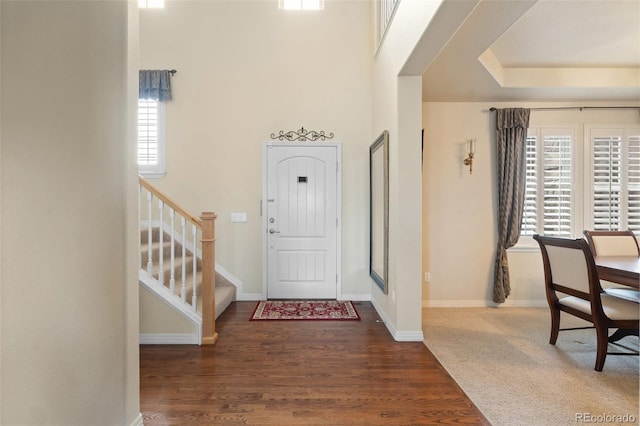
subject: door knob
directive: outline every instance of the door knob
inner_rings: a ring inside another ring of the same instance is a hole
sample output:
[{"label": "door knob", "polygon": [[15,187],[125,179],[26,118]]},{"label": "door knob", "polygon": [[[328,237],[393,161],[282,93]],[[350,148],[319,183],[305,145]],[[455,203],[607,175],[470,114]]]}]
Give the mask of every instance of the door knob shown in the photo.
[{"label": "door knob", "polygon": [[270,234],[279,233],[279,231],[274,230],[276,229],[270,228],[269,231]]}]

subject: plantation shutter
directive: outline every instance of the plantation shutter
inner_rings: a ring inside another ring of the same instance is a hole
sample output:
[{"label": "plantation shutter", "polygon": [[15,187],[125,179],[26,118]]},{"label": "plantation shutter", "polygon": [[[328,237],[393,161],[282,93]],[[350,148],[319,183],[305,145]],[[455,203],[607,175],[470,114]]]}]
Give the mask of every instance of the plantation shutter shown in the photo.
[{"label": "plantation shutter", "polygon": [[[580,229],[575,230],[576,224],[583,225],[585,229],[604,230],[631,230],[640,237],[640,128],[627,126],[610,127],[594,127],[585,125],[585,151],[578,150],[579,158],[574,158],[576,154],[574,146],[577,127],[557,128],[529,128],[526,143],[526,177],[524,210],[520,236],[528,237],[521,242],[528,245],[531,236],[536,233],[571,238],[580,233]],[[585,196],[575,200],[573,174],[582,170]]]},{"label": "plantation shutter", "polygon": [[537,152],[538,140],[539,139],[534,129],[529,129],[529,133],[526,140],[525,153],[526,170],[525,171],[526,176],[525,181],[525,197],[522,222],[521,227],[521,236],[532,236],[538,232],[538,179],[539,175],[538,170],[539,165]]},{"label": "plantation shutter", "polygon": [[542,185],[544,198],[543,217],[543,234],[561,237],[572,237],[572,147],[573,133],[570,129],[548,130],[542,131],[543,155]]},{"label": "plantation shutter", "polygon": [[640,129],[626,128],[617,128],[603,129],[590,129],[591,153],[591,179],[592,227],[596,230],[623,230],[630,229],[640,235]]},{"label": "plantation shutter", "polygon": [[143,99],[139,99],[138,104],[138,165],[156,165],[158,162],[158,142],[159,144],[158,131],[159,116],[158,107],[159,101]]},{"label": "plantation shutter", "polygon": [[628,186],[627,190],[628,208],[627,228],[633,231],[636,235],[640,235],[640,129],[636,132],[628,137]]},{"label": "plantation shutter", "polygon": [[621,200],[622,158],[622,136],[616,135],[614,136],[594,136],[592,143],[593,147],[593,179],[593,229],[598,230],[620,230]]}]

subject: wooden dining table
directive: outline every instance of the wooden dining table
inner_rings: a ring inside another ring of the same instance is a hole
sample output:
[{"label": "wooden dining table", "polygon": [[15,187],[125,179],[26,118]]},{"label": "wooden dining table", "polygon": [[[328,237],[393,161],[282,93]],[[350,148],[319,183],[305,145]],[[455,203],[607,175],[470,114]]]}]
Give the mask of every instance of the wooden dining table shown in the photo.
[{"label": "wooden dining table", "polygon": [[599,278],[603,280],[620,284],[638,289],[640,286],[640,257],[634,256],[596,256],[595,262]]},{"label": "wooden dining table", "polygon": [[[599,279],[631,287],[636,289],[640,288],[640,257],[632,256],[598,256],[594,258]],[[617,329],[608,339],[609,342],[615,342],[628,335],[638,335],[638,330]]]}]

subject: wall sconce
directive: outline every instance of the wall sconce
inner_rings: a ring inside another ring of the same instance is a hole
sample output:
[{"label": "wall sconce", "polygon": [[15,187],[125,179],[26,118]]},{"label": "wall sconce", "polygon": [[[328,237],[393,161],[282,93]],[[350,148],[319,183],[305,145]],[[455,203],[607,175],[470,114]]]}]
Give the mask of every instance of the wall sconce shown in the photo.
[{"label": "wall sconce", "polygon": [[464,165],[469,166],[469,171],[471,175],[472,173],[472,165],[476,147],[476,139],[467,139],[467,157],[463,160]]}]

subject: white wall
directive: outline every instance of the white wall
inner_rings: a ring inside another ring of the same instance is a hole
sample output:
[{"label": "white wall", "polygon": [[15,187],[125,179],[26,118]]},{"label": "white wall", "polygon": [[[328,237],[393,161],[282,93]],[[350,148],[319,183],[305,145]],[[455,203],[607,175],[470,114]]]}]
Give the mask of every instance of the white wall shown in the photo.
[{"label": "white wall", "polygon": [[[194,214],[212,209],[217,215],[216,261],[243,283],[239,299],[260,298],[262,293],[262,239],[260,209],[262,185],[262,145],[271,134],[301,128],[333,132],[342,145],[342,230],[342,298],[369,299],[371,283],[368,274],[368,148],[371,141],[371,84],[372,49],[370,37],[370,3],[357,1],[327,1],[323,11],[304,12],[279,10],[277,0],[264,1],[168,2],[165,9],[140,11],[141,68],[175,68],[178,72],[172,79],[174,99],[167,103],[167,177],[151,182]],[[230,222],[230,212],[248,212],[248,223],[238,224]]]},{"label": "white wall", "polygon": [[[431,282],[423,285],[423,303],[427,306],[481,306],[494,305],[492,301],[493,269],[497,238],[496,223],[497,198],[495,194],[496,179],[495,142],[495,113],[488,112],[489,108],[571,106],[576,104],[542,102],[499,103],[464,103],[428,102],[423,104],[423,123],[425,130],[425,141],[423,186],[424,208],[424,243],[426,255],[423,260],[423,271],[431,273]],[[525,251],[509,250],[509,262],[512,292],[504,305],[529,306],[546,306],[540,250],[534,249]],[[586,124],[640,124],[640,117],[637,110],[569,110],[565,111],[531,111],[530,126],[577,125],[576,141],[583,141],[582,127]],[[477,138],[477,144],[472,176],[462,163],[465,156],[465,141],[469,138]],[[576,185],[576,194],[580,197],[582,192],[581,185]],[[576,237],[581,237],[582,228],[577,226]],[[588,105],[608,105],[591,103]]]},{"label": "white wall", "polygon": [[137,154],[137,137],[138,133],[137,122],[139,65],[139,13],[138,2],[134,0],[127,0],[127,10],[126,47],[127,51],[126,64],[126,131],[123,137],[125,148],[125,201],[124,210],[125,220],[124,261],[125,267],[122,280],[124,287],[124,337],[125,341],[124,370],[125,387],[124,392],[125,406],[124,425],[142,425],[142,417],[140,412],[139,319],[138,249],[139,245],[138,200],[139,196]]},{"label": "white wall", "polygon": [[1,421],[3,425],[45,425],[134,424],[139,414],[137,328],[137,288],[137,281],[127,257],[135,252],[126,233],[131,216],[127,171],[134,178],[132,141],[127,112],[127,2],[39,2],[1,2],[1,149],[0,154],[2,252],[0,277],[1,323]]},{"label": "white wall", "polygon": [[421,297],[421,177],[420,173],[421,143],[421,76],[399,76],[400,72],[434,15],[440,2],[410,1],[400,2],[390,28],[378,53],[374,67],[373,104],[373,129],[376,134],[388,129],[390,143],[389,176],[389,285],[388,294],[384,294],[375,286],[372,292],[372,300],[396,340],[422,340],[420,303]]}]

